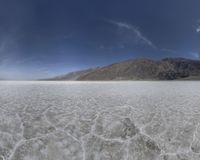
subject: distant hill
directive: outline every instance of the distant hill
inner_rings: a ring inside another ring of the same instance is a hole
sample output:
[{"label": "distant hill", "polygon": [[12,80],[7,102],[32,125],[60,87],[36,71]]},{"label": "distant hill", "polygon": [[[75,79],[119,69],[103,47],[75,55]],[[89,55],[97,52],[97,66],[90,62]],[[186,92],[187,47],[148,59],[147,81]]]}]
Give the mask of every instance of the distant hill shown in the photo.
[{"label": "distant hill", "polygon": [[51,81],[55,80],[59,81],[60,80],[61,81],[66,80],[71,81],[76,80],[80,77],[85,75],[93,71],[95,69],[86,69],[88,70],[83,70],[74,72],[70,72],[70,73],[64,75],[58,76],[48,79],[46,80],[53,80]]},{"label": "distant hill", "polygon": [[183,79],[188,80],[200,80],[200,61],[181,58],[166,58],[161,60],[141,59],[133,59],[117,63],[112,64],[107,66],[101,67],[95,69],[91,69],[80,71],[70,73],[63,76],[56,77],[51,79],[52,80],[77,80],[84,81],[89,80],[93,81],[98,80],[174,80],[178,79],[179,80]]}]

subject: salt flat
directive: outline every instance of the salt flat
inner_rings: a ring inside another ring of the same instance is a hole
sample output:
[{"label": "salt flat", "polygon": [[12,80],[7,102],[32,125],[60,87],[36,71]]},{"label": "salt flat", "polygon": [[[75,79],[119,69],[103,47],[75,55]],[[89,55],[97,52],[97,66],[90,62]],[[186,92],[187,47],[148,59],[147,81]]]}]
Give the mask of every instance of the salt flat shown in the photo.
[{"label": "salt flat", "polygon": [[0,84],[0,160],[200,160],[200,82],[195,81],[181,82],[176,81],[166,82],[80,82],[22,82],[2,81]]}]

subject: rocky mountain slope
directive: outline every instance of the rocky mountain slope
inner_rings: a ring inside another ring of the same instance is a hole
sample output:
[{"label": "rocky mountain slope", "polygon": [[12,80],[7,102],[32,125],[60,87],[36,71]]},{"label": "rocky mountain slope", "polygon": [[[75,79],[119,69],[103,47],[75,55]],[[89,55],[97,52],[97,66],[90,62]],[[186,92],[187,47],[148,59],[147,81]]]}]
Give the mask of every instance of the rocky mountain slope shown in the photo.
[{"label": "rocky mountain slope", "polygon": [[166,58],[161,60],[141,59],[134,59],[121,62],[112,64],[107,66],[81,71],[70,73],[64,76],[57,77],[52,79],[53,80],[78,80],[82,81],[87,80],[168,80],[185,79],[189,79],[200,80],[200,61],[181,58]]}]

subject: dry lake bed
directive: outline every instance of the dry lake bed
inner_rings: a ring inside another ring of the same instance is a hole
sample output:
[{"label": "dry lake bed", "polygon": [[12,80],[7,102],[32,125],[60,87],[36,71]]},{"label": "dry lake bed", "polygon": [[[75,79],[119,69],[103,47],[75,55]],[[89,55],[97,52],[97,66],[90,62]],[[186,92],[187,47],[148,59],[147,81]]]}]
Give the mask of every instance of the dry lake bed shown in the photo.
[{"label": "dry lake bed", "polygon": [[0,84],[0,160],[200,160],[200,82],[191,81],[151,82],[22,82],[2,81]]}]

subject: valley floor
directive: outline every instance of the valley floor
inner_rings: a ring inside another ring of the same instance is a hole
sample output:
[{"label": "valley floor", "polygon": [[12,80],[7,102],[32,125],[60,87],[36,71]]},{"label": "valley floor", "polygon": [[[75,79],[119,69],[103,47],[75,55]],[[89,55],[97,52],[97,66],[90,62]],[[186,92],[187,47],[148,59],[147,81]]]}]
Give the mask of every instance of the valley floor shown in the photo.
[{"label": "valley floor", "polygon": [[146,81],[140,82],[73,82],[23,82],[1,81],[0,84],[0,160],[184,160],[200,160],[200,82],[190,81],[150,82]]}]

